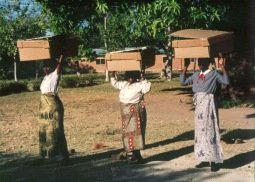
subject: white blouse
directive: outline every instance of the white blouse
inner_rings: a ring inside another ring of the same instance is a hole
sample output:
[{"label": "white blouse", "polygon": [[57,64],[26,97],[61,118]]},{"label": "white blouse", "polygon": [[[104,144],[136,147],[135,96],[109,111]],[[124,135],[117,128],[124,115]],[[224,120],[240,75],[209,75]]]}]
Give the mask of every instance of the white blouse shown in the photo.
[{"label": "white blouse", "polygon": [[45,76],[40,86],[40,89],[42,94],[51,93],[57,93],[58,91],[58,86],[60,75],[57,74],[57,68],[55,71]]},{"label": "white blouse", "polygon": [[151,82],[145,80],[138,82],[133,83],[131,84],[127,81],[119,81],[115,78],[111,78],[111,83],[113,87],[120,90],[119,98],[120,102],[125,103],[136,103],[140,102],[143,98],[144,94],[150,91],[151,86]]}]

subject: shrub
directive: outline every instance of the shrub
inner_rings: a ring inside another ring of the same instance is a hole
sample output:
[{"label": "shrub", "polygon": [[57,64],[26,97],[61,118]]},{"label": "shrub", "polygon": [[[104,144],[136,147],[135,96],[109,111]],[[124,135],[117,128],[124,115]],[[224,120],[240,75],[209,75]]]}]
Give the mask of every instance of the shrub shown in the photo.
[{"label": "shrub", "polygon": [[60,84],[61,87],[66,88],[71,88],[76,86],[76,81],[77,83],[76,79],[77,81],[77,76],[73,77],[62,77]]},{"label": "shrub", "polygon": [[28,90],[31,91],[39,91],[40,90],[40,86],[41,82],[40,80],[30,80],[32,81],[28,81],[27,86]]},{"label": "shrub", "polygon": [[94,82],[97,77],[96,75],[90,74],[85,74],[87,75],[77,76],[78,75],[72,76],[65,76],[61,79],[60,86],[64,88],[68,88],[81,87],[89,86],[94,84],[96,82]]},{"label": "shrub", "polygon": [[219,107],[224,108],[242,107],[255,107],[255,101],[253,100],[242,100],[238,99],[240,100],[223,100],[219,102]]},{"label": "shrub", "polygon": [[21,81],[22,82],[8,81],[1,81],[0,84],[0,95],[6,95],[14,93],[19,93],[25,91],[29,90],[27,88],[27,84],[25,82]]}]

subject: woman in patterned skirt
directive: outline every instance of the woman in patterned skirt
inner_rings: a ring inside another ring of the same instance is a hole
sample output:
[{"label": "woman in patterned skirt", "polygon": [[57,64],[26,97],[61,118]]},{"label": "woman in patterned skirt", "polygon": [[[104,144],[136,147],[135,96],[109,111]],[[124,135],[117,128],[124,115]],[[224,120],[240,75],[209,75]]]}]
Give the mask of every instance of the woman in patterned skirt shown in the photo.
[{"label": "woman in patterned skirt", "polygon": [[142,157],[140,153],[140,149],[144,149],[145,141],[145,131],[147,118],[146,117],[146,111],[144,101],[144,94],[150,91],[151,83],[145,79],[141,79],[141,75],[139,71],[125,71],[125,81],[119,81],[116,79],[116,75],[114,71],[111,78],[111,83],[113,87],[120,90],[119,98],[120,102],[121,117],[122,123],[122,139],[125,151],[121,153],[121,157],[127,157],[128,163],[142,163]]},{"label": "woman in patterned skirt", "polygon": [[64,132],[64,126],[63,122],[64,114],[64,108],[62,103],[58,95],[58,88],[61,72],[61,64],[63,57],[61,54],[61,56],[55,70],[50,74],[50,65],[44,66],[44,70],[45,76],[40,86],[41,93],[41,97],[39,111],[39,154],[42,159],[47,158],[55,160],[60,160],[67,159],[69,156],[67,145]]},{"label": "woman in patterned skirt", "polygon": [[194,93],[193,99],[195,107],[195,129],[194,148],[195,156],[201,163],[195,166],[198,168],[205,167],[211,165],[211,171],[218,171],[220,168],[219,164],[223,162],[223,151],[220,142],[220,136],[218,116],[218,110],[215,95],[218,83],[228,85],[229,81],[225,68],[225,64],[223,60],[220,64],[221,64],[223,75],[222,75],[215,70],[210,70],[209,67],[211,60],[208,58],[202,58],[198,60],[198,64],[201,71],[200,72],[196,72],[191,76],[187,78],[186,73],[189,62],[185,62],[185,64],[183,72],[180,76],[180,81],[181,85],[188,85],[192,84],[192,90]]}]

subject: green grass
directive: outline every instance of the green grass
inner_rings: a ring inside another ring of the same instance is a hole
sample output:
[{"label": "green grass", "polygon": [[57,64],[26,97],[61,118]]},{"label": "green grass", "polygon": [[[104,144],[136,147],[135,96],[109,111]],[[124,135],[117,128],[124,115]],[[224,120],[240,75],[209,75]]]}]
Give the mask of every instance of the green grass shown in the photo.
[{"label": "green grass", "polygon": [[[118,91],[112,87],[110,83],[105,81],[105,73],[90,73],[88,74],[82,74],[81,76],[73,75],[63,75],[60,86],[64,89],[66,88],[75,89],[80,89],[84,90],[91,92],[107,92],[112,93]],[[180,92],[180,94],[193,94],[191,90],[191,86],[186,87],[180,86],[179,79],[179,74],[175,73],[173,74],[172,81],[167,81],[159,77],[159,73],[148,72],[145,76],[152,84],[151,93],[158,93],[156,94],[171,92]],[[0,80],[0,95],[5,95],[27,91],[38,91],[40,84],[41,80],[22,80],[18,82],[10,81],[6,81]],[[237,100],[221,100],[219,104],[220,108],[244,107],[255,107],[255,99],[249,99],[243,100],[239,99]],[[123,77],[123,72],[118,73],[118,77],[122,79]],[[23,87],[25,86],[27,86],[25,90]],[[22,88],[19,88],[21,84]]]},{"label": "green grass", "polygon": [[255,107],[255,100],[249,99],[245,100],[241,100],[240,99],[236,100],[224,100],[220,101],[219,106],[219,107],[224,108],[242,107]]}]

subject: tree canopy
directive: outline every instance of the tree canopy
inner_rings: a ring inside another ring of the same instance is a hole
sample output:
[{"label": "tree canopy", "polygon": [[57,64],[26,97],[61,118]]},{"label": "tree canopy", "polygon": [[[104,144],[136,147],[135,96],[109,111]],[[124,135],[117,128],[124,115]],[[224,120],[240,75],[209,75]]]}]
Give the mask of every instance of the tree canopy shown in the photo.
[{"label": "tree canopy", "polygon": [[44,20],[40,13],[39,9],[37,9],[38,6],[33,2],[25,4],[18,0],[9,1],[5,0],[0,5],[0,25],[1,23],[0,30],[0,78],[6,77],[6,73],[10,71],[10,67],[17,58],[17,50],[16,43],[18,39],[22,39],[34,37],[41,36],[45,35],[45,31]]},{"label": "tree canopy", "polygon": [[1,23],[0,32],[1,40],[0,44],[1,70],[5,64],[2,60],[12,60],[15,56],[17,50],[15,46],[18,39],[40,36],[44,36],[48,32],[52,32],[58,34],[71,32],[80,35],[82,45],[80,53],[84,55],[85,50],[93,48],[104,48],[106,44],[108,50],[113,50],[137,46],[152,45],[165,46],[169,33],[178,30],[188,28],[196,28],[236,31],[239,39],[247,36],[247,8],[249,5],[249,0],[238,0],[234,1],[222,0],[129,0],[57,0],[33,0],[25,1],[18,0],[8,1],[3,1],[6,6],[0,8],[0,19]]}]

